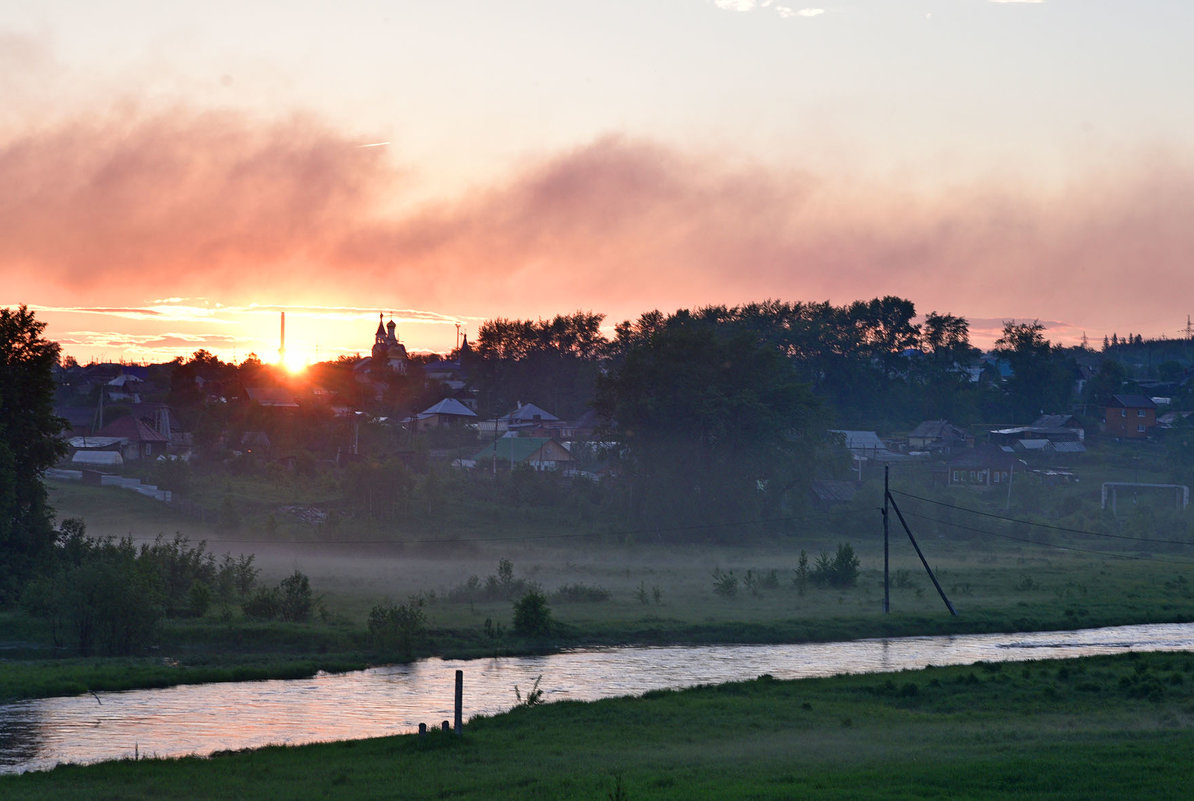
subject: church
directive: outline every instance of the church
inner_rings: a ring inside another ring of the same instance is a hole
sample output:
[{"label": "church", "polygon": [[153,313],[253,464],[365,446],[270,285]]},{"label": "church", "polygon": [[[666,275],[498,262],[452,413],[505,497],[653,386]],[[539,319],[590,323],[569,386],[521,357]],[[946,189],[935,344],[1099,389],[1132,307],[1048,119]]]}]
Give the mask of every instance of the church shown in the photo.
[{"label": "church", "polygon": [[372,348],[370,361],[368,368],[375,372],[386,368],[404,376],[407,372],[408,358],[405,346],[399,342],[396,329],[396,324],[391,317],[389,323],[384,323],[384,314],[379,314],[379,322],[375,335],[375,342]]}]

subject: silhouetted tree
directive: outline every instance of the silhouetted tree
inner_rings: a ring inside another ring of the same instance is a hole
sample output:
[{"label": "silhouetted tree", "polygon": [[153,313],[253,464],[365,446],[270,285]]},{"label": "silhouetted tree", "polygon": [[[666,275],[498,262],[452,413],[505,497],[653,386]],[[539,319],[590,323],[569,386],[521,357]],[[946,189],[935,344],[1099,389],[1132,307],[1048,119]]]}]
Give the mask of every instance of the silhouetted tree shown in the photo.
[{"label": "silhouetted tree", "polygon": [[[758,519],[776,513],[787,490],[808,485],[821,442],[825,421],[823,408],[778,350],[744,330],[679,314],[629,347],[621,364],[599,382],[596,408],[615,423],[624,447],[625,467],[635,492],[634,514],[647,520],[714,524]],[[702,536],[717,533],[712,529],[703,529]]]},{"label": "silhouetted tree", "polygon": [[1072,358],[1065,355],[1061,348],[1053,345],[1044,336],[1045,326],[1035,319],[1032,323],[1020,323],[1005,321],[1002,335],[996,342],[996,353],[1009,362],[1013,372],[1005,387],[1008,411],[1016,420],[1031,420],[1043,412],[1068,412],[1073,397],[1075,368]]},{"label": "silhouetted tree", "polygon": [[13,602],[38,561],[48,554],[56,538],[43,480],[44,472],[66,453],[66,444],[58,437],[66,423],[53,414],[54,383],[53,370],[58,361],[59,345],[42,337],[45,326],[23,305],[16,310],[0,309],[0,605]]}]

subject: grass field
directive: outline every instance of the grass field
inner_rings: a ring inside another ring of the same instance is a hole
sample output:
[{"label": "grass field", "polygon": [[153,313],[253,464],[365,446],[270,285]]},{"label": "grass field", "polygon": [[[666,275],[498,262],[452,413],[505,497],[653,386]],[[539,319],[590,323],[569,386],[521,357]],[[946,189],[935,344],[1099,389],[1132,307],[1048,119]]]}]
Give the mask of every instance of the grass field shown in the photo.
[{"label": "grass field", "polygon": [[893,674],[793,681],[761,680],[588,703],[565,702],[518,708],[504,715],[470,722],[461,738],[438,733],[289,748],[280,747],[201,758],[115,762],[0,778],[0,798],[11,799],[109,798],[402,799],[1008,799],[1187,798],[1194,771],[1188,758],[1194,740],[1194,654],[1155,654],[931,669]]}]

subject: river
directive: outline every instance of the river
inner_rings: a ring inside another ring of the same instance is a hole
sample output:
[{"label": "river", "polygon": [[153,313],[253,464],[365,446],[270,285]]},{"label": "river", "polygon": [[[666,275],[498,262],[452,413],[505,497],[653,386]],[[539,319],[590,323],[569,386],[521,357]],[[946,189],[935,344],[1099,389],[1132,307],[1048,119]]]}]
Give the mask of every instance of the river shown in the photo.
[{"label": "river", "polygon": [[1135,651],[1194,651],[1194,624],[1162,624],[1055,632],[876,639],[830,643],[672,647],[631,647],[573,651],[550,655],[461,661],[433,659],[342,674],[321,674],[309,679],[210,684],[25,701],[0,706],[0,774],[48,769],[59,763],[86,763],[137,756],[207,755],[222,750],[384,736],[415,731],[422,721],[433,727],[453,718],[455,670],[464,671],[464,717],[503,712],[516,704],[515,686],[525,695],[540,675],[545,701],[586,700],[639,694],[651,690],[752,679],[764,674],[784,679],[915,669],[933,665],[1075,657]]}]

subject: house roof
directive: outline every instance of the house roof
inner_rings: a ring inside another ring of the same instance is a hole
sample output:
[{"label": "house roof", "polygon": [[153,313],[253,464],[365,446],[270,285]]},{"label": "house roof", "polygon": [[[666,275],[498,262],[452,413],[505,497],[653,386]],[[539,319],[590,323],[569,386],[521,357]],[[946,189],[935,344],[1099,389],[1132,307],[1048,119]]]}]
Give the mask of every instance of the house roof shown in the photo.
[{"label": "house roof", "polygon": [[909,434],[909,438],[926,439],[937,439],[950,440],[965,439],[965,431],[943,419],[923,421]]},{"label": "house roof", "polygon": [[1014,454],[1008,452],[997,446],[987,445],[980,445],[973,449],[967,450],[948,462],[951,467],[965,468],[972,467],[1005,467],[1018,461]]},{"label": "house roof", "polygon": [[817,499],[824,503],[843,503],[851,501],[858,494],[858,487],[856,483],[851,481],[820,479],[815,479],[812,483],[812,491]]},{"label": "house roof", "polygon": [[1156,405],[1151,399],[1142,395],[1130,394],[1117,394],[1112,396],[1108,406],[1115,407],[1132,408],[1155,409]]},{"label": "house roof", "polygon": [[845,447],[851,451],[860,450],[873,451],[886,450],[886,446],[874,431],[846,430],[832,430],[830,432],[843,435]]},{"label": "house roof", "polygon": [[421,418],[437,415],[442,415],[468,417],[477,417],[476,413],[454,398],[444,398],[418,415]]},{"label": "house roof", "polygon": [[125,437],[115,436],[83,436],[79,437],[73,437],[68,440],[70,447],[80,450],[95,450],[110,449],[127,441]]},{"label": "house roof", "polygon": [[297,408],[299,405],[294,394],[284,387],[272,386],[264,387],[245,387],[246,391],[250,399],[261,406],[270,407],[282,407]]},{"label": "house roof", "polygon": [[96,433],[100,436],[109,437],[120,437],[126,439],[131,443],[136,442],[157,442],[164,443],[168,442],[168,438],[152,428],[146,425],[136,417],[130,414],[113,421]]},{"label": "house roof", "polygon": [[501,419],[510,422],[557,421],[559,418],[532,403],[526,403],[519,406]]},{"label": "house roof", "polygon": [[1061,441],[1053,443],[1053,448],[1056,453],[1063,454],[1080,454],[1085,453],[1087,449],[1083,443],[1075,441]]},{"label": "house roof", "polygon": [[1081,424],[1072,415],[1066,414],[1043,414],[1029,427],[1033,429],[1051,429],[1082,428]]},{"label": "house roof", "polygon": [[[496,457],[498,461],[521,463],[530,459],[554,442],[551,438],[541,437],[501,437],[478,452],[471,457],[474,462],[481,462],[494,459],[496,449]],[[563,446],[555,443],[559,450],[555,455],[566,457],[559,459],[552,459],[552,461],[572,461],[571,457]]]}]

